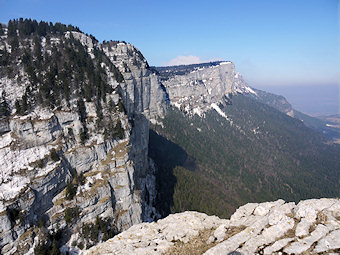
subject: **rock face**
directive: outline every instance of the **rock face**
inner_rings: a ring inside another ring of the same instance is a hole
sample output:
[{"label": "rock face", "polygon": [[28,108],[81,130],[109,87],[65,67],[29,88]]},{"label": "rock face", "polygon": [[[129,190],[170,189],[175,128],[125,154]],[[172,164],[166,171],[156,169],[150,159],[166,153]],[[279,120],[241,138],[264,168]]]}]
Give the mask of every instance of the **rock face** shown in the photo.
[{"label": "rock face", "polygon": [[229,61],[225,62],[219,61],[217,62],[207,63],[187,66],[171,67],[166,67],[156,68],[160,75],[169,95],[171,105],[172,105],[187,113],[202,115],[206,111],[220,104],[231,103],[231,98],[233,94],[241,94],[249,96],[280,111],[294,118],[294,110],[287,100],[283,97],[249,87],[240,73],[235,73],[235,67],[233,63]]},{"label": "rock face", "polygon": [[[137,49],[127,43],[118,43],[109,50],[108,45],[100,45],[95,39],[78,32],[68,32],[49,38],[51,45],[58,45],[66,39],[78,40],[86,49],[87,54],[95,61],[102,48],[112,61],[108,63],[103,60],[101,67],[105,70],[108,84],[112,92],[103,97],[96,102],[84,100],[82,113],[79,109],[79,100],[71,97],[68,103],[61,101],[60,106],[53,109],[37,106],[24,114],[19,115],[15,108],[16,100],[21,99],[30,83],[24,68],[19,69],[18,76],[4,75],[0,77],[0,94],[6,99],[10,112],[9,116],[1,117],[0,124],[0,254],[33,254],[33,248],[58,231],[63,230],[63,251],[78,251],[80,246],[92,245],[98,241],[98,235],[94,240],[86,237],[85,231],[92,228],[93,224],[106,224],[104,228],[114,232],[124,230],[137,223],[144,221],[150,221],[157,217],[157,213],[153,205],[156,194],[155,186],[154,165],[148,154],[149,119],[155,120],[157,116],[162,116],[167,107],[166,94],[156,75],[149,69],[146,61]],[[7,28],[1,38],[0,50],[12,50],[7,41]],[[50,54],[45,37],[41,37],[41,53]],[[119,127],[119,135],[114,137],[106,130],[112,126]],[[123,79],[118,82],[114,79],[119,73]],[[84,127],[86,127],[87,137],[84,142]],[[17,63],[12,64],[21,67],[20,57]],[[31,43],[30,39],[25,39],[27,46]],[[98,104],[103,105],[98,112]],[[125,110],[121,103],[124,102]]]},{"label": "rock face", "polygon": [[187,70],[183,74],[179,74],[168,77],[163,81],[169,95],[171,105],[172,105],[189,114],[197,114],[201,116],[202,114],[220,103],[229,102],[231,98],[232,94],[239,93],[245,94],[250,93],[256,94],[245,82],[240,74],[235,72],[235,67],[233,63],[229,61],[225,62],[213,63],[210,65],[199,68],[195,68],[195,64],[192,71]]},{"label": "rock face", "polygon": [[119,70],[124,78],[124,82],[121,86],[121,91],[122,97],[128,118],[133,123],[133,127],[131,135],[131,140],[130,157],[135,163],[135,168],[134,177],[138,184],[138,188],[143,191],[143,196],[149,203],[144,204],[143,211],[144,218],[141,219],[144,221],[151,221],[150,215],[157,216],[152,204],[156,196],[156,190],[154,170],[155,170],[152,160],[148,156],[149,134],[149,125],[150,121],[156,123],[157,119],[163,117],[168,106],[167,95],[165,90],[158,77],[149,67],[148,63],[139,50],[132,45],[124,42],[111,42],[102,45],[103,50],[112,62]]},{"label": "rock face", "polygon": [[122,95],[125,107],[129,116],[131,118],[138,113],[142,114],[148,119],[155,122],[157,118],[164,116],[167,106],[167,94],[159,78],[153,70],[149,68],[149,66],[146,60],[138,49],[136,49],[133,45],[123,42],[110,41],[110,42],[103,44],[102,47],[105,53],[115,65],[123,75],[125,81],[122,87]]},{"label": "rock face", "polygon": [[196,254],[200,253],[205,255],[228,254],[283,254],[311,254],[327,252],[327,254],[340,252],[340,199],[313,199],[302,201],[298,204],[292,203],[286,203],[282,200],[263,203],[252,203],[242,206],[231,216],[230,220],[222,220],[215,216],[208,216],[204,214],[195,212],[187,212],[171,215],[155,223],[145,223],[136,225],[115,237],[88,250],[83,254]]}]

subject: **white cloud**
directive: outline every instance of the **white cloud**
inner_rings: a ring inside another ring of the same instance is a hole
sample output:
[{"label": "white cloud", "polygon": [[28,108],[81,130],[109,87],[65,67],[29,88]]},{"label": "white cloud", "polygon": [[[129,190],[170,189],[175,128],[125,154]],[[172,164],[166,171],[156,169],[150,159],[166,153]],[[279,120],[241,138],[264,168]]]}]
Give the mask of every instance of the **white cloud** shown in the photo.
[{"label": "white cloud", "polygon": [[200,58],[201,57],[195,56],[179,56],[175,58],[164,64],[164,66],[182,65],[195,64],[201,63],[202,62]]},{"label": "white cloud", "polygon": [[194,56],[190,55],[188,56],[178,56],[175,58],[166,63],[163,64],[163,66],[167,66],[182,65],[197,64],[205,62],[209,62],[221,60],[222,59],[217,59],[203,60],[198,56]]}]

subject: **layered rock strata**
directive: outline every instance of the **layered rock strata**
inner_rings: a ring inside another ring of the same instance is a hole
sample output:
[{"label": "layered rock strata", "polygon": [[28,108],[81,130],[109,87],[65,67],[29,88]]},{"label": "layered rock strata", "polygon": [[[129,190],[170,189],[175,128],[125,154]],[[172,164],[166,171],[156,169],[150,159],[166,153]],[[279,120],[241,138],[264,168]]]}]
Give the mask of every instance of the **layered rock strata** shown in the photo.
[{"label": "layered rock strata", "polygon": [[211,109],[215,105],[229,103],[232,95],[236,93],[244,93],[242,94],[252,93],[256,94],[245,82],[240,74],[235,72],[235,67],[233,63],[229,61],[225,62],[221,62],[218,64],[200,68],[196,68],[189,72],[185,72],[184,74],[171,76],[163,81],[169,95],[171,105],[176,107],[190,115],[194,114],[203,115],[207,110]]},{"label": "layered rock strata", "polygon": [[[40,244],[44,244],[47,237],[63,229],[63,251],[77,252],[82,245],[93,245],[94,241],[84,240],[84,231],[100,220],[107,220],[110,231],[122,231],[137,223],[144,221],[150,221],[157,217],[157,213],[153,205],[156,194],[155,185],[155,167],[148,155],[149,120],[163,115],[167,106],[165,93],[157,77],[149,69],[146,61],[137,49],[127,43],[117,43],[113,58],[112,52],[92,38],[79,32],[67,32],[62,36],[49,38],[52,44],[58,45],[66,38],[74,38],[82,43],[91,58],[95,59],[98,51],[103,49],[117,67],[122,71],[123,81],[118,83],[113,77],[117,76],[104,61],[101,66],[106,72],[108,84],[113,91],[101,102],[102,108],[98,113],[97,102],[84,102],[84,110],[80,113],[77,99],[72,98],[68,104],[63,100],[58,108],[36,107],[20,117],[14,108],[16,100],[21,98],[29,85],[28,77],[23,67],[15,77],[4,76],[0,78],[0,96],[6,94],[6,102],[10,110],[10,116],[0,119],[0,245],[2,254],[33,254],[33,248]],[[6,33],[1,38],[0,48],[10,50]],[[119,126],[119,136],[114,137],[105,129]],[[49,52],[45,48],[46,38],[42,37],[42,52]],[[87,132],[87,137],[84,141],[84,125]],[[125,111],[122,107],[121,101],[125,102]],[[26,44],[32,43],[29,39]],[[129,70],[123,70],[126,66]]]},{"label": "layered rock strata", "polygon": [[278,200],[274,202],[256,203],[250,203],[240,207],[227,221],[217,217],[195,212],[187,212],[170,215],[166,218],[153,223],[145,223],[136,225],[106,242],[98,245],[85,252],[84,254],[196,254],[200,253],[205,255],[228,254],[317,254],[323,253],[334,254],[340,253],[340,199],[312,199],[299,202],[296,206],[293,202],[287,203],[282,200]]}]

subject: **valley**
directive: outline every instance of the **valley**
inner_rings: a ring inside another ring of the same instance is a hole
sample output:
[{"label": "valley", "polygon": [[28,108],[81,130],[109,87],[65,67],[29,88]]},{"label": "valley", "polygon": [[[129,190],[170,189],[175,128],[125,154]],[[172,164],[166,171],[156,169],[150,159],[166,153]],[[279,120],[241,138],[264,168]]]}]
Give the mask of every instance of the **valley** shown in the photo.
[{"label": "valley", "polygon": [[[186,210],[196,210],[225,217],[230,215],[238,206],[248,202],[260,202],[282,198],[293,201],[315,197],[328,197],[337,196],[339,181],[339,161],[335,158],[340,152],[339,146],[328,145],[325,138],[319,133],[308,128],[300,121],[290,117],[272,108],[257,102],[243,95],[233,96],[233,103],[224,107],[223,110],[228,117],[228,121],[214,110],[208,111],[203,119],[197,116],[189,117],[174,108],[169,110],[163,122],[163,126],[157,125],[151,127],[149,152],[159,168],[159,180],[161,187],[162,201],[171,198],[167,203],[174,212]],[[175,160],[171,157],[173,151],[179,152]],[[166,193],[173,189],[173,198]],[[164,188],[161,183],[168,183]],[[327,166],[322,163],[327,161]]]},{"label": "valley", "polygon": [[[198,64],[163,67],[150,67],[143,55],[136,47],[123,41],[105,41],[101,43],[92,35],[85,34],[76,26],[19,18],[0,25],[0,254],[7,254],[87,254],[95,250],[99,243],[111,242],[119,233],[142,226],[154,225],[170,214],[193,210],[200,220],[209,219],[210,236],[214,228],[227,221],[216,218],[230,218],[238,208],[259,207],[259,212],[246,212],[250,219],[266,215],[273,208],[287,203],[289,210],[298,209],[295,204],[301,200],[326,197],[333,198],[340,196],[340,146],[332,141],[339,138],[339,116],[313,118],[296,111],[284,97],[250,87],[231,61],[216,61]],[[323,209],[331,221],[326,231],[335,231],[338,223],[338,200],[329,199]],[[252,238],[247,232],[253,223],[237,225],[239,231],[232,231],[232,235],[240,233],[248,238],[238,244],[239,248]],[[306,216],[287,211],[285,215],[278,215],[293,224],[287,231],[294,231],[294,223]],[[315,226],[328,223],[314,218],[322,210],[314,209],[310,216]],[[302,212],[318,206],[308,201]],[[267,218],[263,216],[260,230],[267,228]],[[171,226],[173,219],[181,220],[176,213],[169,217]],[[272,212],[276,218],[276,208]],[[281,237],[288,233],[279,233]]]}]

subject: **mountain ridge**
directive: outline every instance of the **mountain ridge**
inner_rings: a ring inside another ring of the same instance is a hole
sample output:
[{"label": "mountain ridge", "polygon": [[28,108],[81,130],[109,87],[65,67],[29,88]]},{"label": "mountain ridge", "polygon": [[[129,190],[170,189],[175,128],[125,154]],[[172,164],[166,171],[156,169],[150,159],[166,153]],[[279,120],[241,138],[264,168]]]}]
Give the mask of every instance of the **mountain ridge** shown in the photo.
[{"label": "mountain ridge", "polygon": [[[1,252],[5,254],[17,253],[22,254],[30,253],[43,254],[54,246],[75,252],[108,238],[138,222],[154,220],[158,214],[152,203],[156,197],[154,172],[156,171],[152,160],[148,158],[148,143],[149,121],[156,115],[161,115],[167,107],[164,90],[139,51],[131,45],[120,42],[110,47],[102,45],[92,36],[85,35],[77,28],[56,23],[38,22],[26,19],[10,20],[7,28],[1,28],[0,52],[2,61],[0,66],[1,112],[1,138],[0,142],[1,166],[0,233],[0,242]],[[112,58],[118,59],[119,66]]]},{"label": "mountain ridge", "polygon": [[[327,150],[328,158],[316,151],[315,147],[322,144],[323,138],[313,134],[316,141],[297,139],[289,133],[297,134],[300,128],[310,134],[303,124],[272,108],[253,99],[258,93],[248,86],[231,61],[224,61],[191,66],[180,66],[177,74],[165,77],[150,67],[140,51],[130,44],[118,41],[112,41],[100,43],[91,35],[86,35],[76,27],[24,19],[10,20],[7,27],[0,26],[0,87],[1,91],[0,108],[0,153],[1,157],[0,208],[0,242],[1,254],[44,254],[48,251],[77,253],[109,238],[137,223],[155,220],[177,210],[183,211],[195,205],[197,210],[230,215],[233,210],[251,199],[270,199],[271,194],[290,194],[291,190],[303,196],[311,190],[320,195],[328,194],[334,196],[338,171],[334,159],[336,151]],[[275,164],[287,163],[289,167],[299,163],[305,167],[311,155],[315,156],[310,165],[310,171],[283,172],[275,171]],[[262,161],[257,162],[249,150],[260,155],[267,153],[263,164],[269,168],[262,172],[250,166],[255,165],[260,169]],[[315,186],[309,190],[308,183],[287,182],[293,173],[295,177],[304,177]],[[334,186],[326,186],[324,193],[320,192],[320,186],[314,177],[319,176],[318,181],[329,180]],[[325,159],[327,164],[319,170],[311,165]],[[307,151],[299,153],[299,141]],[[267,185],[270,190],[261,194],[261,188]],[[288,151],[294,151],[300,158],[293,157]],[[178,138],[185,134],[184,145]],[[260,151],[251,146],[256,141]],[[219,212],[215,197],[222,206]],[[207,205],[203,200],[213,197]],[[234,181],[240,183],[240,187],[233,186]],[[194,188],[207,188],[199,192]],[[263,144],[258,141],[265,137]],[[284,152],[279,153],[275,146]],[[230,179],[217,179],[226,176]],[[212,150],[202,151],[204,147]],[[286,181],[280,184],[278,180]],[[188,190],[193,192],[188,196]],[[275,157],[270,156],[274,151]]]}]

